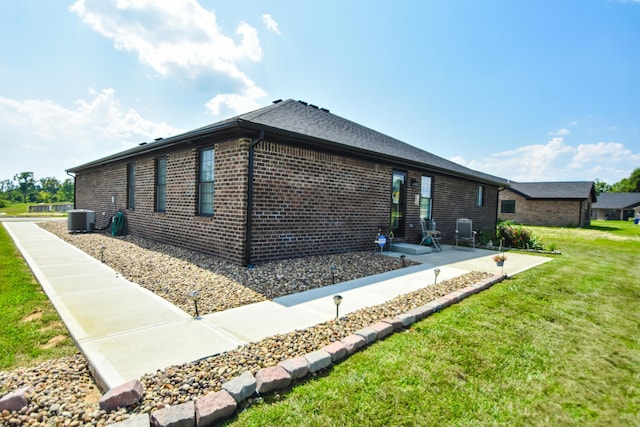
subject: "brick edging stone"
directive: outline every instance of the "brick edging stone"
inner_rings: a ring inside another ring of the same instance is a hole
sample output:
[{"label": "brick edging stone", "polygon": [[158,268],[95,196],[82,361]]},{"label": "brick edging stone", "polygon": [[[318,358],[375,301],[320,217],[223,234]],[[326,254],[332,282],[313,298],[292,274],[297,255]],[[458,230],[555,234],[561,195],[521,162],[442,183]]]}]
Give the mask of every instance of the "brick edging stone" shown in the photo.
[{"label": "brick edging stone", "polygon": [[[504,280],[508,276],[496,275],[480,281],[392,318],[387,318],[361,329],[342,339],[331,343],[316,351],[281,362],[275,366],[260,369],[255,376],[247,371],[223,384],[220,391],[210,393],[195,400],[176,405],[167,406],[150,414],[134,414],[127,420],[112,425],[116,427],[140,427],[173,425],[177,423],[181,425],[202,427],[214,424],[233,415],[241,402],[261,392],[265,393],[286,388],[294,381],[328,368],[333,364],[342,361],[360,349],[403,329],[426,317]],[[27,406],[27,399],[23,396],[28,389],[21,389],[0,398],[0,409],[7,406],[14,410],[16,399]],[[112,394],[116,388],[121,392],[128,384],[124,384],[107,391],[104,396]],[[134,381],[130,384],[137,388],[141,385]]]}]

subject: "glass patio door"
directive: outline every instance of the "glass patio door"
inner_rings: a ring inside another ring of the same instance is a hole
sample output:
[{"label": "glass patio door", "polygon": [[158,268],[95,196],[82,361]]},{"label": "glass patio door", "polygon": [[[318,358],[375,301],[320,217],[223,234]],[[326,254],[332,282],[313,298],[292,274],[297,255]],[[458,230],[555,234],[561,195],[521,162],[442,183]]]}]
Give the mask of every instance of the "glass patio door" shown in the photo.
[{"label": "glass patio door", "polygon": [[404,236],[405,213],[406,183],[407,176],[405,172],[394,171],[392,175],[391,215],[390,228],[396,237],[400,237]]}]

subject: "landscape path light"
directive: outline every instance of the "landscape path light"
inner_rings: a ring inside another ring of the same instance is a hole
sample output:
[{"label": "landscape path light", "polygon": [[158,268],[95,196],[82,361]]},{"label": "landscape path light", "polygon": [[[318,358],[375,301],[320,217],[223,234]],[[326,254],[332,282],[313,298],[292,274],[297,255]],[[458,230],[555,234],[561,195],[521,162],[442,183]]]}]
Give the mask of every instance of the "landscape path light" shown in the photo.
[{"label": "landscape path light", "polygon": [[332,283],[335,284],[335,272],[337,268],[336,266],[331,266],[330,269],[332,276]]},{"label": "landscape path light", "polygon": [[405,258],[406,260],[406,255],[402,254],[404,255],[401,255],[400,257],[402,261],[402,266],[403,268],[406,267],[406,263]]},{"label": "landscape path light", "polygon": [[434,286],[437,282],[438,275],[439,275],[441,270],[439,268],[435,268],[437,269],[434,269]]},{"label": "landscape path light", "polygon": [[101,246],[101,262],[104,263],[104,251],[106,250],[106,246]]},{"label": "landscape path light", "polygon": [[200,298],[200,294],[199,291],[195,290],[190,292],[189,291],[188,297],[194,302],[195,312],[195,318],[198,318],[199,316],[198,306],[197,303]]},{"label": "landscape path light", "polygon": [[339,317],[339,306],[341,303],[343,299],[344,298],[340,295],[334,295],[333,298],[334,303],[336,306],[336,319],[340,318]]}]

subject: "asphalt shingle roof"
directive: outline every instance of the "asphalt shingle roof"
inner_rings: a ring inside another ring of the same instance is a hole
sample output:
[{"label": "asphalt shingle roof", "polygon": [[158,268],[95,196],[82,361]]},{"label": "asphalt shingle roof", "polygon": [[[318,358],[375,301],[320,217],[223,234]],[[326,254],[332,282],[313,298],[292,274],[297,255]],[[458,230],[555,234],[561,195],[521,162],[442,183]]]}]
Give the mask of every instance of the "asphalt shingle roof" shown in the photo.
[{"label": "asphalt shingle roof", "polygon": [[158,149],[164,146],[233,127],[247,127],[256,130],[264,130],[267,139],[272,135],[286,136],[304,141],[314,141],[336,149],[348,150],[365,155],[375,155],[393,159],[402,163],[416,165],[505,187],[509,181],[499,177],[473,170],[356,123],[304,102],[288,99],[247,113],[236,116],[172,137],[137,147],[69,170],[75,172],[94,165],[116,160],[124,155],[130,156]]},{"label": "asphalt shingle roof", "polygon": [[592,208],[597,209],[631,209],[640,206],[640,193],[622,193],[607,192],[599,194],[598,201],[592,205]]},{"label": "asphalt shingle roof", "polygon": [[510,189],[517,192],[530,199],[587,199],[591,194],[595,198],[595,194],[594,183],[590,181],[579,181],[577,182],[538,182],[522,183],[512,182]]}]

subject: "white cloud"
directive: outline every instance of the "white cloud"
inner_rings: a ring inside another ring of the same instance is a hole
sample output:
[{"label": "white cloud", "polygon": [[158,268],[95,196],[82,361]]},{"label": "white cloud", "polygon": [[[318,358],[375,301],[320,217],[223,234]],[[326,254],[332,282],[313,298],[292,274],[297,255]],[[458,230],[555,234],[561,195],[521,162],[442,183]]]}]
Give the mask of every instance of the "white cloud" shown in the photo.
[{"label": "white cloud", "polygon": [[547,135],[554,136],[565,136],[570,134],[570,132],[569,130],[565,128],[562,128],[554,132],[549,132],[549,134]]},{"label": "white cloud", "polygon": [[141,142],[174,135],[182,131],[162,122],[158,123],[145,119],[135,109],[124,108],[116,98],[114,89],[105,89],[98,92],[92,89],[88,92],[92,98],[76,100],[74,108],[68,108],[49,100],[16,100],[0,97],[0,126],[3,130],[2,138],[9,142],[0,162],[0,170],[10,170],[17,169],[34,172],[38,176],[62,176],[65,169],[133,146]]},{"label": "white cloud", "polygon": [[278,24],[272,17],[270,14],[263,14],[262,17],[263,22],[268,29],[279,35],[281,35]]},{"label": "white cloud", "polygon": [[[254,96],[258,98],[266,94],[239,68],[242,61],[259,62],[263,55],[257,31],[247,23],[241,22],[236,29],[237,41],[222,33],[214,13],[205,9],[195,0],[119,0],[115,3],[98,0],[78,0],[69,8],[94,30],[112,41],[117,49],[136,53],[140,62],[149,66],[163,77],[192,78],[212,75],[230,79],[237,87],[238,95],[232,94],[228,96]],[[239,104],[230,102],[231,107]]]},{"label": "white cloud", "polygon": [[461,157],[455,157],[450,160],[468,167],[515,181],[527,182],[533,181],[591,180],[598,178],[602,181],[612,184],[629,175],[640,163],[640,152],[634,153],[622,144],[615,142],[600,142],[592,144],[582,144],[575,146],[566,144],[564,138],[559,136],[555,136],[545,144],[535,144],[493,154],[479,160],[472,160],[468,161]]},{"label": "white cloud", "polygon": [[599,142],[596,144],[581,144],[576,147],[575,154],[569,167],[576,168],[588,167],[595,164],[602,165],[607,165],[622,164],[627,162],[640,163],[640,153],[634,154],[630,149],[626,148],[623,144],[614,142]]},{"label": "white cloud", "polygon": [[226,114],[230,112],[246,112],[256,109],[260,106],[256,100],[266,95],[266,93],[260,88],[254,85],[243,89],[240,93],[230,94],[221,94],[217,95],[207,102],[206,107],[212,114],[217,115]]}]

